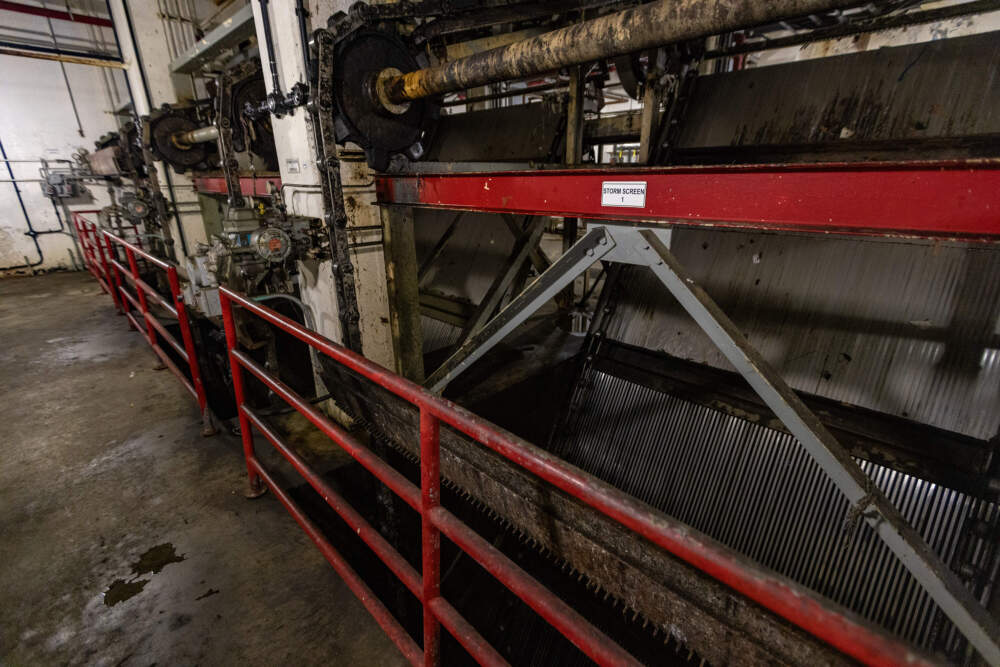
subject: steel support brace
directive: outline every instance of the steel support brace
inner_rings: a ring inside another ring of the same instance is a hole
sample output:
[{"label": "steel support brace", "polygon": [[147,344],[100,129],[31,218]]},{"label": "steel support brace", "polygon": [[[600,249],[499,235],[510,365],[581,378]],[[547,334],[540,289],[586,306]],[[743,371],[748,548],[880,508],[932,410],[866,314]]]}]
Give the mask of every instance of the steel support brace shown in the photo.
[{"label": "steel support brace", "polygon": [[496,279],[487,291],[473,316],[466,325],[461,337],[463,341],[480,329],[491,317],[496,310],[502,299],[529,258],[531,251],[536,250],[548,219],[540,217],[529,217],[525,225],[525,230],[519,234],[515,241],[511,254],[505,263]]},{"label": "steel support brace", "polygon": [[730,362],[830,477],[852,505],[851,511],[863,517],[944,612],[992,666],[1000,664],[1000,627],[970,592],[897,510],[778,373],[746,339],[736,326],[682,266],[660,237],[664,232],[645,229],[635,231],[645,243],[640,250],[648,259],[648,266]]},{"label": "steel support brace", "polygon": [[477,331],[426,380],[425,384],[431,391],[440,392],[457,376],[477,360],[593,264],[608,254],[615,246],[603,227],[598,227],[589,232],[555,262],[504,309]]},{"label": "steel support brace", "polygon": [[865,474],[843,446],[832,435],[771,365],[751,346],[742,333],[669,251],[670,230],[615,226],[596,226],[502,311],[459,348],[427,381],[427,387],[438,392],[596,261],[601,260],[648,266],[748,383],[829,476],[852,505],[851,513],[865,520],[989,664],[1000,665],[1000,626]]}]

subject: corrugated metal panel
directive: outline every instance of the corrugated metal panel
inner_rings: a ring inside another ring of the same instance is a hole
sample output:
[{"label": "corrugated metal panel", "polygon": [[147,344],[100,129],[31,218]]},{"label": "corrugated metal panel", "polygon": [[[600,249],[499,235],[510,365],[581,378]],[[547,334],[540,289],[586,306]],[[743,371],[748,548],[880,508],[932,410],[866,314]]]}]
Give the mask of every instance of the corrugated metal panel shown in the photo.
[{"label": "corrugated metal panel", "polygon": [[[442,252],[432,266],[422,287],[443,294],[478,303],[489,288],[513,248],[514,238],[499,215],[490,214],[464,213]],[[456,212],[414,209],[414,231],[417,259],[420,264],[429,254],[455,216]]]},{"label": "corrugated metal panel", "polygon": [[[576,408],[553,449],[567,460],[771,568],[852,609],[889,630],[924,646],[954,650],[961,640],[924,592],[865,523],[845,533],[844,518],[849,507],[834,485],[791,436],[592,370],[586,371],[575,401]],[[970,534],[967,522],[979,519],[997,525],[998,506],[868,462],[860,464],[929,543],[952,567],[968,562],[987,569],[991,555],[977,551],[969,562],[960,541]]]},{"label": "corrugated metal panel", "polygon": [[[674,253],[793,388],[985,439],[993,438],[1000,426],[1000,252],[993,247],[692,230],[674,233]],[[727,361],[647,269],[631,270],[605,332],[612,339],[730,370]]]},{"label": "corrugated metal panel", "polygon": [[461,334],[461,328],[454,325],[431,318],[427,316],[421,316],[423,336],[423,353],[427,354],[456,344]]},{"label": "corrugated metal panel", "polygon": [[679,140],[679,149],[766,144],[802,144],[818,142],[898,140],[992,134],[1000,132],[1000,36],[996,32],[970,36],[707,76],[699,79]]}]

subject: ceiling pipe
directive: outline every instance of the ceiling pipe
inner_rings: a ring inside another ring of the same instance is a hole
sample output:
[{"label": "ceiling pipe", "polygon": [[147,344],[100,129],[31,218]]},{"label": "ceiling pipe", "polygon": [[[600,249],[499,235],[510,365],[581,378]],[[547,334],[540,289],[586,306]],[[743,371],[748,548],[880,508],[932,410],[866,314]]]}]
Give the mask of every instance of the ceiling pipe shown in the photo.
[{"label": "ceiling pipe", "polygon": [[671,0],[658,0],[643,5],[578,23],[531,38],[455,60],[442,65],[404,73],[390,69],[377,73],[374,89],[378,100],[385,108],[405,111],[408,101],[439,94],[464,90],[504,80],[526,77],[624,54],[804,15],[838,9],[859,4],[858,0]]}]

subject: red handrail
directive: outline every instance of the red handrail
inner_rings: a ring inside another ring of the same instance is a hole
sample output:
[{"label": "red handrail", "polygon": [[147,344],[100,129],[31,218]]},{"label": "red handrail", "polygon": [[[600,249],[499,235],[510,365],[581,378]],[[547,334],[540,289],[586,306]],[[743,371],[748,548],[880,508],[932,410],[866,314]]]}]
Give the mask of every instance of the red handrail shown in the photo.
[{"label": "red handrail", "polygon": [[[73,216],[85,262],[103,289],[111,295],[117,309],[126,316],[130,327],[140,332],[164,366],[172,371],[198,403],[204,422],[203,435],[210,435],[215,432],[208,407],[189,319],[185,306],[176,265],[158,257],[85,219],[83,215],[99,211],[74,211]],[[170,291],[170,300],[164,297],[141,278],[138,262],[140,258],[149,265],[165,272]],[[176,318],[181,334],[181,341],[176,339],[150,309],[150,299]],[[187,375],[160,346],[161,340],[171,346],[187,367]],[[117,249],[123,252],[127,266],[121,263]],[[126,287],[125,282],[131,283],[135,291],[134,296]],[[138,311],[144,325],[140,325],[133,311]]]},{"label": "red handrail", "polygon": [[96,232],[96,226],[84,219],[82,215],[99,213],[99,210],[78,210],[72,212],[72,220],[77,232],[77,236],[85,266],[97,280],[103,291],[111,295],[117,309],[122,310],[118,296],[111,286],[111,275],[103,252],[98,252],[98,247],[101,243]]},{"label": "red handrail", "polygon": [[[439,626],[443,624],[480,664],[505,664],[503,659],[440,594],[440,537],[442,533],[596,662],[603,664],[635,664],[634,658],[450,512],[440,506],[440,422],[444,422],[544,480],[855,659],[875,665],[928,664],[916,650],[834,608],[833,604],[777,575],[751,565],[724,546],[475,415],[281,315],[224,286],[220,296],[249,482],[254,493],[270,488],[300,524],[405,655],[413,664],[437,665],[440,660]],[[334,422],[239,349],[233,317],[233,303],[268,322],[420,409],[420,486],[419,490]],[[422,574],[414,573],[404,559],[319,478],[245,402],[243,371],[248,371],[325,433],[422,516]],[[422,652],[335,549],[269,475],[255,455],[252,427],[256,427],[421,601],[424,611]]]}]

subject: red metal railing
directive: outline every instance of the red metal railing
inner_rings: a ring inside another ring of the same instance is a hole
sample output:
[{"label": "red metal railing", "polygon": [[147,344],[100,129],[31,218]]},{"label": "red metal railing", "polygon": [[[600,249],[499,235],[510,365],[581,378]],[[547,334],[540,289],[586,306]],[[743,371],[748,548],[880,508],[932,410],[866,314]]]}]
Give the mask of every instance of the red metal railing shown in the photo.
[{"label": "red metal railing", "polygon": [[85,266],[96,279],[104,291],[111,295],[117,309],[121,312],[122,310],[117,292],[113,289],[111,276],[104,252],[100,250],[101,238],[96,225],[87,221],[83,216],[89,214],[98,214],[100,210],[81,210],[71,212]]},{"label": "red metal railing", "polygon": [[[153,255],[136,245],[87,220],[82,216],[97,211],[76,211],[73,216],[85,262],[104,290],[111,295],[116,307],[128,320],[129,326],[142,334],[164,366],[172,371],[197,401],[203,417],[205,436],[214,433],[188,316],[183,300],[177,268],[174,264]],[[142,279],[139,269],[140,262],[165,272],[170,292],[169,300]],[[150,300],[176,319],[181,335],[180,342],[150,309]],[[180,368],[161,346],[161,340],[171,346],[187,367],[187,374]],[[134,295],[125,285],[132,284]]]},{"label": "red metal railing", "polygon": [[[505,664],[504,660],[440,593],[440,535],[447,537],[592,659],[601,664],[636,664],[633,657],[440,504],[440,423],[447,424],[548,483],[570,495],[848,655],[867,664],[922,664],[924,660],[907,646],[843,614],[817,596],[765,570],[752,567],[733,552],[561,460],[320,335],[224,286],[220,296],[250,488],[255,494],[269,487],[412,664],[437,665],[440,660],[440,626],[444,626],[480,664]],[[301,396],[238,348],[233,316],[233,304],[288,333],[352,371],[417,407],[420,415],[420,487],[413,484]],[[418,573],[368,522],[298,456],[245,401],[242,371],[246,370],[298,411],[422,516],[422,571]],[[253,427],[265,437],[423,604],[423,645],[422,650],[329,541],[263,467],[255,455]]]}]

